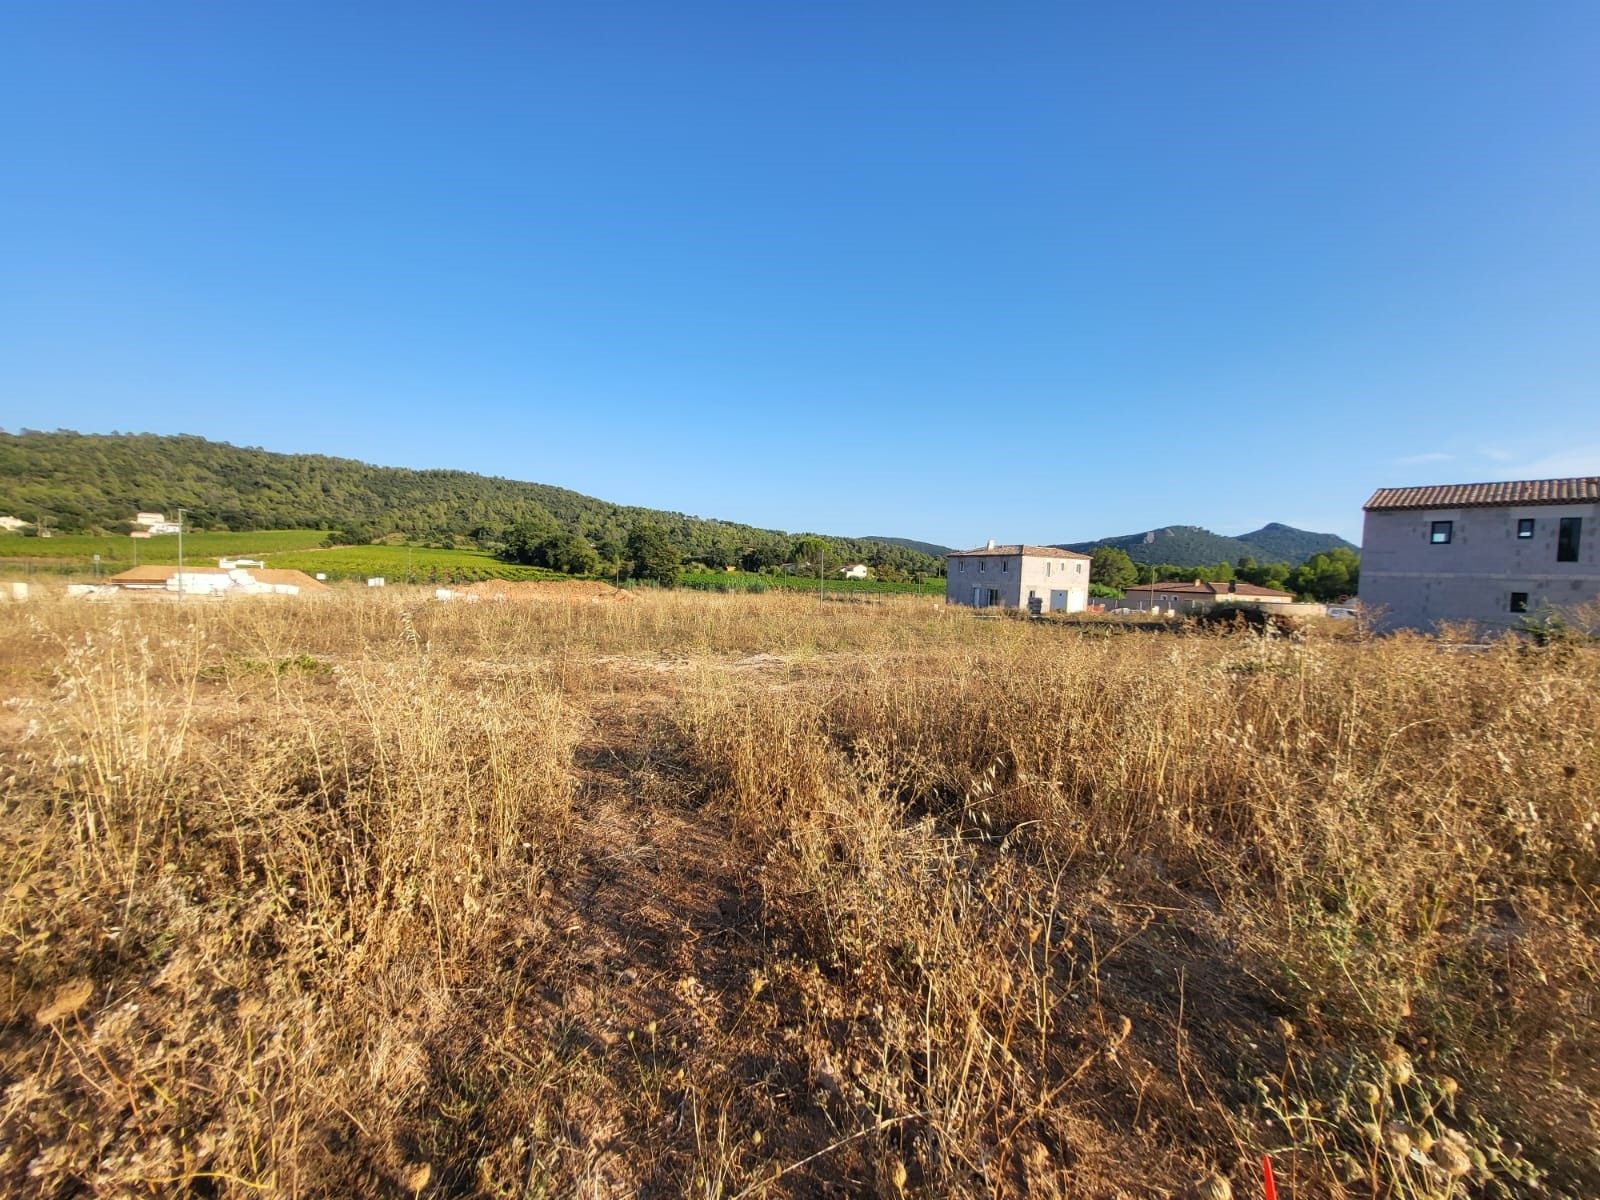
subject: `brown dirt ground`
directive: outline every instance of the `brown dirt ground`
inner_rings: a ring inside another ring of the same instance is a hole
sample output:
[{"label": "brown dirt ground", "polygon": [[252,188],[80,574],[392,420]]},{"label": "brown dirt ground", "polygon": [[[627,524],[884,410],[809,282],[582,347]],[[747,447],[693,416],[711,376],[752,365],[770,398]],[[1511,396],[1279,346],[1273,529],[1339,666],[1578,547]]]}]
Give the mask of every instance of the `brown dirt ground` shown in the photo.
[{"label": "brown dirt ground", "polygon": [[625,590],[604,582],[583,580],[536,582],[519,582],[499,580],[490,580],[451,588],[456,593],[493,601],[522,603],[535,602],[586,602],[607,601],[632,602],[633,596]]}]

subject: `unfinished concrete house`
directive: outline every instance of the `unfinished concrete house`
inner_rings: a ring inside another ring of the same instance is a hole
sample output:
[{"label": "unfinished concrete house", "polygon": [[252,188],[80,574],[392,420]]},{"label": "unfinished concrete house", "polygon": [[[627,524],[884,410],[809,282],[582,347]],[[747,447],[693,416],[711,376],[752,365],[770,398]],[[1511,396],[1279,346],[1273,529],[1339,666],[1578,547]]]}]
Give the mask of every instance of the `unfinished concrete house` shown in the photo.
[{"label": "unfinished concrete house", "polygon": [[1600,476],[1555,479],[1377,489],[1365,506],[1359,598],[1378,629],[1431,629],[1439,622],[1471,622],[1489,629],[1514,627],[1539,614],[1594,604],[1600,596]]}]

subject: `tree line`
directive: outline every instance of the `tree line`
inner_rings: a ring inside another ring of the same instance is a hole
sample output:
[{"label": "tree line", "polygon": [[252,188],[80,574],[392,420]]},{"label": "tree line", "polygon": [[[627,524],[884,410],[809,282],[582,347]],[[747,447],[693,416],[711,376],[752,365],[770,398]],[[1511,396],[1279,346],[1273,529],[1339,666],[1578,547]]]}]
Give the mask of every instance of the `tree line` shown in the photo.
[{"label": "tree line", "polygon": [[860,561],[870,567],[874,578],[892,582],[913,582],[943,574],[943,560],[887,544],[805,535],[791,539],[781,533],[751,537],[726,552],[705,553],[705,547],[686,548],[673,537],[673,530],[649,519],[637,519],[622,536],[607,532],[595,541],[562,527],[548,512],[530,511],[497,537],[485,535],[479,543],[507,561],[579,575],[603,575],[673,586],[683,568],[735,569],[756,573],[790,572],[810,576]]},{"label": "tree line", "polygon": [[1341,547],[1316,554],[1296,567],[1284,562],[1259,563],[1253,557],[1243,556],[1233,563],[1222,561],[1207,567],[1135,563],[1124,549],[1102,545],[1093,552],[1091,564],[1091,585],[1118,593],[1136,585],[1170,581],[1243,582],[1293,593],[1299,598],[1319,602],[1335,602],[1355,595],[1358,591],[1360,560],[1358,553]]}]

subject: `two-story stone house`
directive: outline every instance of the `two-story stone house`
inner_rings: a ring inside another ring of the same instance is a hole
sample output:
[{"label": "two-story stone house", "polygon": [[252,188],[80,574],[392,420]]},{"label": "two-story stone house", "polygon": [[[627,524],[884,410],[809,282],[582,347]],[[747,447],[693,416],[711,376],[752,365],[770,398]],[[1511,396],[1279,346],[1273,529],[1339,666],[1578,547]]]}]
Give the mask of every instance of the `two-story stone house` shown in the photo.
[{"label": "two-story stone house", "polygon": [[1588,604],[1600,597],[1600,476],[1559,479],[1378,489],[1365,506],[1359,598],[1380,629],[1431,629],[1438,621],[1472,622],[1488,628],[1509,628],[1542,611]]},{"label": "two-story stone house", "polygon": [[998,607],[1047,612],[1078,612],[1087,608],[1090,557],[1055,547],[1015,544],[998,546],[991,540],[985,547],[947,554],[946,603],[978,607]]}]

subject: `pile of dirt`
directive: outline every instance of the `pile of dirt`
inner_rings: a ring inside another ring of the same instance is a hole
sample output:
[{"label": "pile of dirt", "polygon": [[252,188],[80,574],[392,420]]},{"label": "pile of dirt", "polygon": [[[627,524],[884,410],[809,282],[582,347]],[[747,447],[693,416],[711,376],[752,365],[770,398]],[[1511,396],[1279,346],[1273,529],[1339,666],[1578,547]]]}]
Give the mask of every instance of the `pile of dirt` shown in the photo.
[{"label": "pile of dirt", "polygon": [[1303,635],[1301,624],[1292,617],[1254,606],[1226,604],[1218,605],[1194,618],[1195,625],[1202,629],[1217,632],[1251,632],[1264,636],[1298,637]]},{"label": "pile of dirt", "polygon": [[629,592],[602,581],[584,580],[570,580],[523,582],[500,580],[490,580],[452,588],[458,596],[503,602],[600,602],[605,601],[632,602],[634,598]]}]

